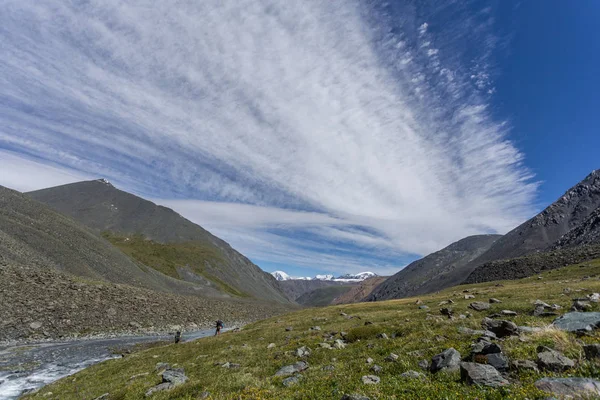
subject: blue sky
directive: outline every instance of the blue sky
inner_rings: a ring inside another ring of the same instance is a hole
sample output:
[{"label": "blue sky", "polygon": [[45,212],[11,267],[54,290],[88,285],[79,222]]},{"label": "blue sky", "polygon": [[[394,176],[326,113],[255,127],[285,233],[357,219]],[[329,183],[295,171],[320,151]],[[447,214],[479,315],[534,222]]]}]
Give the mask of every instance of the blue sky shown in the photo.
[{"label": "blue sky", "polygon": [[599,2],[527,1],[467,2],[459,1],[345,2],[250,0],[226,4],[216,0],[183,0],[175,7],[157,1],[141,0],[124,3],[116,0],[8,2],[0,14],[0,184],[24,191],[85,179],[105,177],[118,187],[168,206],[226,240],[267,271],[279,269],[298,276],[371,270],[381,274],[392,274],[411,261],[471,234],[506,232],[545,207],[595,168],[599,148],[600,39],[595,23],[600,15]]}]

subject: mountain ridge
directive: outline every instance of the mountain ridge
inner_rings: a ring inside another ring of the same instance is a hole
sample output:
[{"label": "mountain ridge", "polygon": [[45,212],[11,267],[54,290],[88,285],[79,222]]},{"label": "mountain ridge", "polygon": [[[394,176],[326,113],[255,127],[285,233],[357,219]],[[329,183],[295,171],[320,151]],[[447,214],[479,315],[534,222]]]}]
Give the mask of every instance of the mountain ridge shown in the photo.
[{"label": "mountain ridge", "polygon": [[[125,249],[131,244],[126,241],[137,235],[142,235],[150,247],[148,252],[161,254],[162,258],[152,260],[161,264],[178,262],[176,256],[181,253],[181,246],[187,244],[198,249],[193,265],[171,265],[177,270],[173,275],[184,281],[194,282],[208,279],[214,283],[221,282],[243,294],[260,299],[285,303],[289,301],[279,287],[276,280],[234,249],[226,242],[212,234],[200,226],[186,219],[173,210],[119,189],[104,179],[78,182],[26,193],[30,197],[47,205],[57,211],[68,216],[99,233],[110,233],[118,238],[112,243]],[[132,249],[130,255],[148,263],[147,254]],[[154,263],[149,267],[158,268]],[[181,272],[181,267],[187,270]]]}]

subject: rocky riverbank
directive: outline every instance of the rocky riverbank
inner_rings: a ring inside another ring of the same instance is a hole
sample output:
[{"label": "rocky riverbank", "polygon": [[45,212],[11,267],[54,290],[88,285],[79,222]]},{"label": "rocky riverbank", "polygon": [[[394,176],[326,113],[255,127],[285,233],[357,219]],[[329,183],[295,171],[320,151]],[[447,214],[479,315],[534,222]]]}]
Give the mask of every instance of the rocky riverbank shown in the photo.
[{"label": "rocky riverbank", "polygon": [[190,296],[180,296],[124,285],[87,281],[55,270],[18,265],[0,265],[0,343],[16,343],[62,340],[68,338],[169,333],[177,329],[188,331],[212,327],[215,320],[221,319],[229,326],[242,324],[266,318],[290,310],[285,306],[243,299],[222,300]]}]

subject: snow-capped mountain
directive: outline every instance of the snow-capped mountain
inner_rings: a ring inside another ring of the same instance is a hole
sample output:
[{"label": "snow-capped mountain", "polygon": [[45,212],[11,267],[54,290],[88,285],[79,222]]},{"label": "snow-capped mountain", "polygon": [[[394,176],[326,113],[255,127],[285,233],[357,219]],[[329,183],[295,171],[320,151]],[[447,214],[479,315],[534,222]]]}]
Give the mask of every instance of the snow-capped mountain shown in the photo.
[{"label": "snow-capped mountain", "polygon": [[336,279],[347,279],[364,280],[373,277],[378,276],[378,275],[372,272],[368,271],[364,272],[362,272],[355,274],[346,274],[339,277]]},{"label": "snow-capped mountain", "polygon": [[349,282],[359,282],[369,278],[377,276],[377,274],[370,272],[363,272],[355,274],[346,274],[335,278],[333,274],[316,275],[314,278],[306,277],[292,277],[286,273],[282,271],[275,271],[271,273],[278,281],[297,280],[315,280],[326,281]]},{"label": "snow-capped mountain", "polygon": [[278,281],[284,281],[294,279],[291,277],[286,273],[282,271],[275,271],[270,274]]}]

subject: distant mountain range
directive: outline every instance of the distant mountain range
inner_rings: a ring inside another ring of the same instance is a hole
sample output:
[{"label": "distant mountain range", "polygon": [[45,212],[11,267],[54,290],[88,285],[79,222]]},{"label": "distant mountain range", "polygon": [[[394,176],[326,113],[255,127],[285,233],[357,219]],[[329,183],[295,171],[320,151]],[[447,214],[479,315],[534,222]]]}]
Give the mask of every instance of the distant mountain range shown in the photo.
[{"label": "distant mountain range", "polygon": [[370,301],[391,299],[431,292],[465,282],[482,282],[497,279],[515,279],[530,275],[544,267],[539,265],[542,259],[546,264],[560,266],[569,261],[579,262],[588,255],[596,254],[595,250],[583,248],[582,251],[555,252],[544,257],[528,257],[537,253],[564,248],[576,248],[583,245],[600,244],[600,170],[595,170],[548,207],[535,216],[504,235],[483,235],[467,237],[423,258],[412,263],[378,286],[366,299]]},{"label": "distant mountain range", "polygon": [[355,274],[347,274],[336,277],[332,274],[322,275],[317,275],[314,277],[293,277],[286,273],[282,271],[275,271],[270,274],[278,281],[301,280],[329,281],[340,282],[360,282],[366,279],[377,276],[377,274],[370,272],[362,272]]}]

